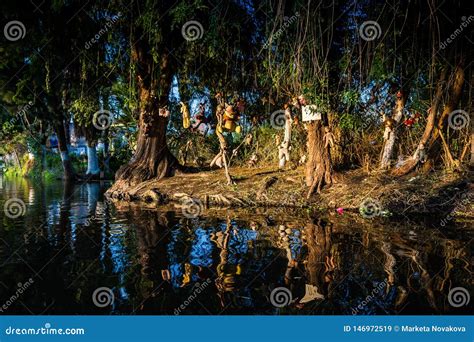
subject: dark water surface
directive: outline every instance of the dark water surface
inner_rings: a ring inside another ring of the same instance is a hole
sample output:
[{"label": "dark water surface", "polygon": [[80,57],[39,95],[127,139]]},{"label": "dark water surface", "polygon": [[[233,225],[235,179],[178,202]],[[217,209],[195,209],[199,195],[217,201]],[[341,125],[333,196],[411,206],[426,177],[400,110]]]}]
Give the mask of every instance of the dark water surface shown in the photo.
[{"label": "dark water surface", "polygon": [[204,210],[199,218],[186,218],[179,208],[147,208],[125,204],[118,205],[105,201],[103,194],[108,185],[98,183],[67,186],[60,182],[46,185],[22,179],[4,179],[0,174],[0,209],[10,208],[0,211],[0,314],[299,314],[464,314],[472,312],[472,302],[458,307],[450,305],[449,291],[459,286],[472,294],[472,226],[460,223],[441,228],[439,218],[427,218],[425,222],[376,220],[367,220],[347,214],[312,218],[304,211],[294,212],[287,210]]}]

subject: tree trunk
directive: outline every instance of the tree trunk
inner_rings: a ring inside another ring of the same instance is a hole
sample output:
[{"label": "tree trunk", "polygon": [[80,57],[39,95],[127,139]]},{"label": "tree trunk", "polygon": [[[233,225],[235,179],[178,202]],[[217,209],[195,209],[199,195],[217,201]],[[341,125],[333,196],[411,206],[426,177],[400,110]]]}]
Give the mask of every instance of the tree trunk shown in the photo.
[{"label": "tree trunk", "polygon": [[70,150],[71,150],[72,145],[71,142],[71,125],[69,120],[66,114],[66,120],[64,123],[64,128],[66,141],[66,145],[69,151]]},{"label": "tree trunk", "polygon": [[99,161],[96,149],[96,147],[95,143],[93,143],[87,142],[87,158],[88,164],[86,174],[88,176],[96,177],[100,174]]},{"label": "tree trunk", "polygon": [[449,91],[448,96],[448,100],[438,120],[438,124],[433,129],[432,135],[428,145],[428,150],[429,158],[434,161],[436,159],[440,156],[440,143],[439,139],[445,129],[445,124],[448,118],[449,114],[455,110],[460,100],[462,93],[462,89],[465,80],[464,69],[460,63],[456,68],[454,72],[454,81]]},{"label": "tree trunk", "polygon": [[459,64],[454,72],[454,81],[449,92],[449,96],[448,101],[443,110],[438,120],[438,126],[435,126],[437,115],[441,106],[443,91],[447,76],[447,69],[445,68],[441,74],[440,78],[427,121],[424,133],[413,156],[409,159],[401,166],[393,171],[393,174],[397,176],[405,175],[412,171],[420,162],[424,162],[424,158],[429,157],[432,162],[435,158],[435,144],[438,144],[440,130],[449,115],[456,107],[459,101],[464,81],[464,70]]},{"label": "tree trunk", "polygon": [[15,157],[17,165],[17,166],[20,170],[22,167],[21,161],[16,150],[17,149],[13,149],[13,153]]},{"label": "tree trunk", "polygon": [[471,148],[470,165],[474,166],[474,130],[471,134],[471,142],[470,140]]},{"label": "tree trunk", "polygon": [[58,145],[60,153],[64,174],[64,179],[68,181],[75,179],[75,172],[71,161],[69,157],[69,151],[68,153],[66,134],[63,120],[55,125],[55,130],[58,140]]},{"label": "tree trunk", "polygon": [[41,163],[42,171],[45,171],[47,168],[46,153],[47,155],[47,148],[45,144],[41,144]]},{"label": "tree trunk", "polygon": [[[125,181],[130,185],[135,185],[141,182],[154,178],[160,179],[164,177],[171,176],[179,165],[178,161],[170,152],[167,145],[166,136],[169,112],[164,109],[167,104],[172,81],[174,63],[171,56],[167,51],[163,53],[160,62],[160,75],[158,79],[150,80],[152,76],[148,73],[153,69],[153,59],[150,55],[148,45],[142,41],[135,44],[132,53],[132,60],[138,64],[137,73],[139,104],[139,129],[136,152],[131,162],[119,169],[116,175],[116,179]],[[154,95],[157,88],[160,95]]]},{"label": "tree trunk", "polygon": [[104,172],[106,175],[110,174],[110,149],[108,137],[108,132],[107,130],[105,135],[104,142],[104,148],[103,152],[104,164]]},{"label": "tree trunk", "polygon": [[47,162],[46,158],[47,154],[47,149],[46,145],[47,141],[48,138],[46,134],[45,135],[41,129],[40,148],[41,146],[41,166],[43,173],[47,168]]},{"label": "tree trunk", "polygon": [[399,127],[401,121],[403,117],[403,112],[408,96],[406,91],[402,91],[402,96],[396,100],[396,104],[391,117],[392,125],[386,124],[384,135],[384,143],[383,150],[380,167],[382,169],[387,169],[390,167],[391,161],[393,154],[394,148],[396,144],[397,138],[397,134]]},{"label": "tree trunk", "polygon": [[324,137],[325,136],[324,127],[321,119],[307,123],[307,140],[308,160],[306,164],[305,171],[306,185],[310,188],[306,198],[311,196],[315,189],[318,193],[323,186],[332,184],[332,164],[330,155],[329,146],[325,146]]}]

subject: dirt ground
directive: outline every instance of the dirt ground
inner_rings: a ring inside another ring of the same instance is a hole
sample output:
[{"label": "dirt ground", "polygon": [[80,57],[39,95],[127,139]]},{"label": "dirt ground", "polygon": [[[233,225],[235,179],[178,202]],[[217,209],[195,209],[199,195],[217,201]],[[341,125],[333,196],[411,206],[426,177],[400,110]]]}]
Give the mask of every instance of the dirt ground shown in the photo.
[{"label": "dirt ground", "polygon": [[444,215],[452,213],[460,217],[473,218],[474,186],[472,182],[472,172],[460,173],[437,173],[410,175],[403,177],[394,177],[385,173],[376,173],[368,174],[360,169],[334,175],[335,182],[332,186],[324,188],[320,194],[315,194],[306,201],[307,189],[304,183],[303,167],[282,171],[270,166],[261,168],[235,167],[230,170],[236,184],[227,185],[223,170],[202,171],[197,173],[180,174],[160,180],[151,180],[135,186],[117,182],[107,193],[108,198],[118,201],[141,201],[157,205],[188,200],[199,200],[205,207],[295,207],[325,211],[342,210],[350,212],[360,212],[362,207],[369,207],[369,215],[374,208],[377,214],[381,216],[431,214]]}]

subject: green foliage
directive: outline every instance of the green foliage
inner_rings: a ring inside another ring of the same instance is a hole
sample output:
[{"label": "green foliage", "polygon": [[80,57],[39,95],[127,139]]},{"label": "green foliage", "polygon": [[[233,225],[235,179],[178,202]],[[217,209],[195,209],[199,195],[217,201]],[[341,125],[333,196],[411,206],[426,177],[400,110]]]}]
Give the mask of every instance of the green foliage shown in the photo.
[{"label": "green foliage", "polygon": [[[363,144],[382,139],[379,116],[370,114],[393,90],[375,95],[377,101],[369,105],[363,102],[361,94],[375,83],[410,87],[410,111],[425,114],[432,98],[435,80],[443,64],[456,65],[439,48],[432,31],[433,19],[441,27],[446,18],[455,18],[460,6],[451,4],[440,5],[440,12],[451,14],[439,17],[423,8],[418,0],[412,1],[401,7],[361,2],[349,10],[347,1],[336,0],[327,6],[300,0],[278,4],[272,1],[224,1],[184,0],[176,1],[132,0],[124,11],[122,1],[55,1],[42,3],[42,15],[23,15],[37,12],[32,3],[15,6],[3,1],[0,15],[5,22],[14,17],[22,18],[28,32],[25,38],[13,44],[5,40],[0,41],[0,84],[0,153],[16,152],[22,156],[28,151],[35,153],[36,161],[32,169],[14,171],[23,174],[38,174],[39,142],[48,134],[72,118],[88,141],[111,140],[111,167],[114,171],[130,160],[136,142],[138,114],[140,110],[138,99],[138,84],[162,77],[161,57],[169,51],[172,74],[178,81],[180,97],[184,101],[210,93],[212,110],[216,107],[214,96],[216,92],[245,94],[248,100],[246,116],[257,118],[277,109],[297,95],[304,94],[310,103],[317,105],[322,112],[335,113],[332,129],[341,133],[341,153],[351,154]],[[204,137],[182,129],[179,110],[170,102],[171,120],[167,134],[171,151],[181,157],[186,142],[192,142],[191,160],[209,160],[220,150],[216,137]],[[254,145],[243,147],[232,163],[243,165],[254,152],[262,162],[276,163],[275,136],[284,134],[266,125],[253,128]],[[357,26],[369,17],[377,17],[383,32],[375,41],[361,41]],[[114,125],[106,132],[95,132],[91,124],[94,113],[102,107],[117,115]],[[185,40],[180,30],[187,21],[198,21],[204,29],[202,38],[192,42]],[[292,135],[292,156],[298,157],[304,153],[304,131],[295,129]],[[118,13],[122,16],[100,39],[86,48],[81,47],[104,28],[105,19]],[[58,155],[47,154],[47,178],[61,173],[61,163]],[[401,137],[401,145],[413,144],[420,137],[424,120]],[[450,53],[460,58],[465,45],[458,38],[449,49]],[[71,157],[78,172],[85,169],[85,157]],[[158,96],[169,88],[152,84],[151,94]],[[234,134],[229,136],[233,148],[242,141],[243,136]],[[455,149],[461,149],[460,136],[448,137]],[[19,117],[19,109],[34,99],[34,104]],[[370,129],[370,140],[359,140],[358,135],[365,135]],[[334,14],[343,12],[344,16],[335,18]],[[142,58],[135,58],[133,52],[138,52]],[[420,22],[419,17],[433,18]],[[366,150],[375,150],[371,144]]]},{"label": "green foliage", "polygon": [[339,121],[338,121],[340,129],[345,129],[354,131],[366,127],[368,118],[364,119],[361,115],[356,115],[348,113],[342,113],[339,117]]},{"label": "green foliage", "polygon": [[[109,163],[110,169],[114,172],[118,170],[121,166],[127,164],[130,160],[133,154],[130,144],[127,144],[123,141],[118,140],[113,138],[110,148],[110,158]],[[103,156],[100,157],[103,163]]]},{"label": "green foliage", "polygon": [[82,97],[72,101],[70,108],[74,112],[74,116],[75,122],[81,126],[86,127],[90,127],[92,124],[93,115],[98,109],[97,100],[93,100],[93,99],[89,97],[85,98]]},{"label": "green foliage", "polygon": [[371,68],[369,74],[370,79],[374,81],[384,81],[392,77],[390,70],[387,70],[387,59],[382,55],[383,48],[384,48],[382,43],[381,45],[376,51],[374,57],[372,61]]}]

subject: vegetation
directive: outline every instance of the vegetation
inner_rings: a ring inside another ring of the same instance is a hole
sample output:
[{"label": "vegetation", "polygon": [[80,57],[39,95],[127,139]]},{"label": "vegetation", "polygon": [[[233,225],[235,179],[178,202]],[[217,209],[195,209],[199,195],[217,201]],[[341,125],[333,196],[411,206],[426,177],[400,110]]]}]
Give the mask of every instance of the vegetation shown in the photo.
[{"label": "vegetation", "polygon": [[[359,168],[368,174],[379,174],[396,179],[402,176],[436,171],[457,172],[465,177],[474,161],[474,142],[471,127],[473,107],[472,65],[474,17],[465,15],[470,1],[398,0],[389,5],[384,1],[250,1],[202,1],[95,0],[87,1],[43,1],[40,14],[34,3],[18,5],[15,1],[2,1],[1,15],[5,35],[0,44],[0,105],[0,153],[20,175],[29,176],[45,173],[71,181],[116,177],[110,193],[115,197],[128,198],[147,182],[154,182],[183,173],[208,171],[210,165],[225,168],[224,186],[238,187],[241,168],[278,168],[282,147],[289,153],[291,162],[280,164],[280,169],[304,175],[307,199],[336,182],[335,175]],[[71,133],[85,138],[85,153],[78,156],[71,153]],[[302,122],[303,107],[314,105],[320,116],[319,120]],[[291,123],[285,126],[284,107]],[[57,148],[50,143],[57,139]]]}]

